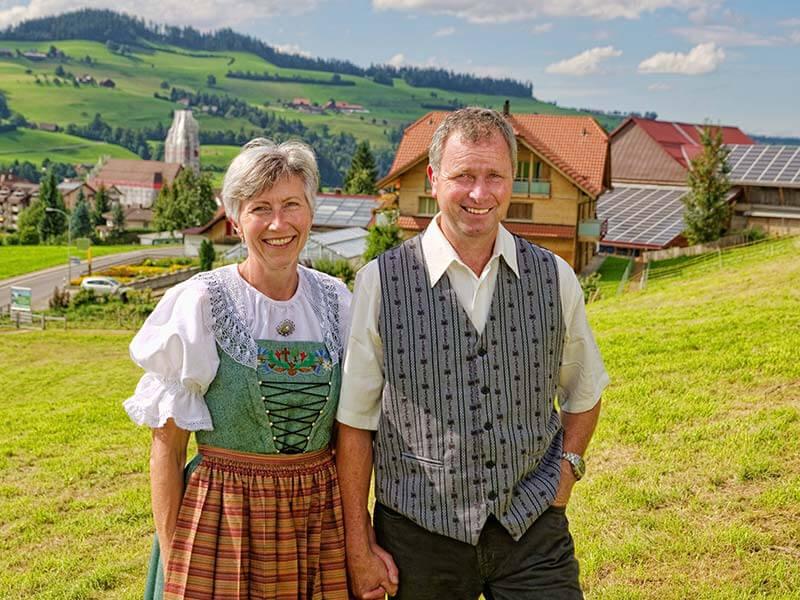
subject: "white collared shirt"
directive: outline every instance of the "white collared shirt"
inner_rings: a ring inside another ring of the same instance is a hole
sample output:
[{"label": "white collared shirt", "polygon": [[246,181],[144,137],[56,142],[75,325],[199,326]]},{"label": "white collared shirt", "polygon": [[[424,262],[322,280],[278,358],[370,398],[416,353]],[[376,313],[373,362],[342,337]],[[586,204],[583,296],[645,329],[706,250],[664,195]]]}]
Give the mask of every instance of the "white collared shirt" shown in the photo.
[{"label": "white collared shirt", "polygon": [[[381,298],[380,271],[374,259],[358,272],[353,296],[351,329],[347,346],[337,420],[355,428],[374,430],[378,427],[384,382],[383,365],[383,345],[379,333]],[[559,402],[563,411],[578,413],[591,409],[598,400],[609,379],[586,317],[582,289],[572,269],[567,262],[556,255],[561,302],[566,331],[558,391]],[[422,236],[422,250],[428,269],[431,288],[446,273],[460,303],[478,332],[482,333],[490,310],[500,261],[504,260],[510,269],[519,277],[515,242],[513,237],[501,224],[492,255],[479,277],[466,266],[440,229],[437,214]]]}]

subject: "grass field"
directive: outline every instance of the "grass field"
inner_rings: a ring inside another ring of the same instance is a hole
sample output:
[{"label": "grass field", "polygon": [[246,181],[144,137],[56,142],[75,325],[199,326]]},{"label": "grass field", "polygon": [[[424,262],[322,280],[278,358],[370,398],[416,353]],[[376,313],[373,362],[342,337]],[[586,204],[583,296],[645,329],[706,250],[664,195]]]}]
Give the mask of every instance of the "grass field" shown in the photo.
[{"label": "grass field", "polygon": [[[604,412],[588,455],[588,477],[576,487],[569,511],[588,600],[783,599],[800,598],[800,369],[796,332],[800,330],[800,262],[796,254],[729,266],[710,275],[690,277],[659,288],[598,301],[587,309],[613,383],[604,395]],[[130,424],[120,405],[136,384],[139,373],[126,356],[132,332],[24,332],[0,331],[0,388],[4,393],[0,413],[0,598],[139,599],[152,534],[146,468],[149,433]]]},{"label": "grass field", "polygon": [[615,295],[620,282],[631,259],[615,256],[608,256],[603,262],[597,272],[601,275],[599,285],[603,299]]},{"label": "grass field", "polygon": [[[66,264],[67,246],[42,246],[0,246],[0,280],[52,267]],[[91,246],[92,256],[97,257],[129,251],[139,250],[143,247],[137,245],[123,245],[119,246]],[[73,247],[71,254],[83,260],[87,258],[87,251],[80,251]]]},{"label": "grass field", "polygon": [[[169,124],[175,104],[153,97],[154,92],[165,93],[160,87],[162,82],[191,91],[236,96],[254,106],[274,112],[287,119],[298,120],[313,128],[329,127],[332,132],[346,131],[378,147],[389,145],[386,133],[390,128],[414,121],[430,110],[422,104],[446,104],[452,100],[465,104],[501,108],[505,97],[479,94],[465,94],[427,88],[414,88],[397,78],[392,86],[383,86],[363,77],[345,76],[341,78],[355,82],[354,86],[337,86],[244,80],[225,77],[229,70],[264,72],[290,77],[295,75],[327,82],[331,73],[279,68],[252,54],[237,52],[204,52],[198,57],[178,48],[165,46],[151,50],[140,50],[125,56],[109,52],[104,44],[80,40],[66,40],[53,43],[69,57],[35,62],[19,57],[0,57],[0,89],[5,95],[12,110],[20,112],[30,121],[57,123],[88,123],[98,111],[111,125],[135,128],[160,122]],[[305,97],[322,105],[330,99],[363,104],[370,112],[364,115],[310,115],[283,108],[282,104],[295,97]],[[117,85],[113,90],[85,84],[75,88],[71,83],[57,83],[54,70],[59,65],[75,75],[90,74],[97,80],[111,77]],[[513,98],[511,109],[517,112],[560,113],[577,114],[574,110],[563,108],[531,98]],[[227,119],[200,114],[198,118],[204,130],[249,129],[253,126],[241,119]],[[4,46],[11,49],[30,50],[46,50],[50,43],[4,41]],[[613,128],[620,120],[600,115],[599,119],[606,128]],[[214,75],[217,83],[212,88],[207,85],[207,75]],[[91,66],[81,61],[87,55],[92,58]]]},{"label": "grass field", "polygon": [[73,164],[95,164],[101,156],[108,156],[114,158],[138,158],[137,155],[122,147],[106,143],[92,141],[62,133],[25,129],[19,129],[12,132],[0,133],[0,163],[10,163],[15,160],[24,161],[29,161],[36,164],[40,163],[46,158],[52,161]]}]

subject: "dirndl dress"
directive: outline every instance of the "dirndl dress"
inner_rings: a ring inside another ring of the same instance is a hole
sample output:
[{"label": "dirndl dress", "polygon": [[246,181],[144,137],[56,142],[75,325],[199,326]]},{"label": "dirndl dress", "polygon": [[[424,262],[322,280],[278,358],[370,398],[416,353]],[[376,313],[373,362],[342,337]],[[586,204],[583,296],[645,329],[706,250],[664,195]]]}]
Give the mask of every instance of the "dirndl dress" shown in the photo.
[{"label": "dirndl dress", "polygon": [[[232,296],[215,303],[214,294],[229,295],[210,272],[206,283],[212,294],[212,314],[228,328],[216,338],[219,367],[204,396],[213,424],[213,431],[195,431],[199,451],[185,470],[185,486],[166,572],[162,568],[158,540],[154,540],[145,592],[145,599],[225,599],[332,600],[348,598],[342,506],[330,444],[339,391],[341,347],[327,337],[324,342],[255,340],[230,331],[242,323],[230,319],[230,311],[237,310]],[[320,307],[328,310],[322,332],[331,329],[333,302],[318,297]]]}]

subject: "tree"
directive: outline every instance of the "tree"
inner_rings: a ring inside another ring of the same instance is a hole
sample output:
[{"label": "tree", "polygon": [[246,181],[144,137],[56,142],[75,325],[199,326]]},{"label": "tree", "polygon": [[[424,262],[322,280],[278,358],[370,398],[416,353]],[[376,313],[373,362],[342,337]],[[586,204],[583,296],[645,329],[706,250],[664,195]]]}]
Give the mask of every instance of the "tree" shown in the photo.
[{"label": "tree", "polygon": [[201,243],[199,250],[200,267],[201,271],[208,271],[212,269],[213,263],[216,259],[216,253],[212,242],[205,238]]},{"label": "tree", "polygon": [[172,186],[164,185],[154,205],[154,227],[160,231],[174,231],[205,224],[212,218],[217,208],[210,177],[206,174],[196,174],[191,168],[182,170],[174,181]]},{"label": "tree", "polygon": [[207,86],[209,87],[213,87],[215,86],[217,82],[216,78],[213,74],[209,74],[207,77]]},{"label": "tree", "polygon": [[2,94],[0,94],[0,118],[6,119],[10,117],[11,113],[8,107],[5,96]]},{"label": "tree", "polygon": [[125,217],[123,208],[120,202],[116,202],[112,209],[112,215],[113,231],[116,233],[122,233],[125,229]]},{"label": "tree", "polygon": [[69,225],[72,238],[80,237],[85,237],[91,234],[92,230],[92,225],[89,207],[85,199],[82,188],[79,193],[75,207],[70,216],[70,221]]},{"label": "tree", "polygon": [[40,200],[36,200],[27,208],[22,211],[18,218],[17,226],[20,242],[21,244],[30,245],[34,245],[40,243],[40,238],[39,231],[41,222],[44,217],[44,205]]},{"label": "tree", "polygon": [[95,227],[106,224],[106,219],[103,215],[110,210],[110,204],[107,192],[105,186],[101,186],[97,191],[94,198],[94,209],[91,215],[92,225]]},{"label": "tree", "polygon": [[369,142],[365,141],[358,144],[352,159],[350,167],[344,181],[344,188],[347,193],[356,194],[373,194],[376,192],[375,181],[377,177],[377,169],[374,157],[370,149]]},{"label": "tree", "polygon": [[686,226],[686,236],[690,243],[703,243],[718,240],[725,231],[729,223],[731,208],[727,198],[730,187],[729,174],[730,168],[727,162],[729,151],[724,144],[721,129],[706,126],[701,133],[703,152],[691,161],[688,182],[690,190],[683,200],[685,206],[684,219]]},{"label": "tree", "polygon": [[[39,226],[39,232],[41,241],[49,241],[66,232],[67,222],[66,216],[57,210],[66,211],[61,194],[57,188],[55,173],[51,170],[42,182],[40,186],[39,199],[44,209],[44,214]],[[57,211],[48,212],[46,208],[52,208]]]},{"label": "tree", "polygon": [[403,240],[401,236],[399,227],[393,223],[385,225],[375,225],[369,229],[367,240],[367,245],[363,257],[365,261],[369,261],[378,256],[384,252],[401,244]]}]

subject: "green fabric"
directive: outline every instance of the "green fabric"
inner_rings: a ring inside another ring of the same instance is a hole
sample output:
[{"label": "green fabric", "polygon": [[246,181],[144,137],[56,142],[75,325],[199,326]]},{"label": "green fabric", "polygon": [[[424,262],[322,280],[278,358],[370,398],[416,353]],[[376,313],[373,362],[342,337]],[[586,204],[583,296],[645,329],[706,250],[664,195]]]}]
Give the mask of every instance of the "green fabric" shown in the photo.
[{"label": "green fabric", "polygon": [[[258,366],[255,370],[237,363],[218,347],[220,363],[217,373],[205,396],[214,427],[213,431],[197,431],[197,443],[246,452],[272,454],[283,452],[293,453],[300,447],[304,453],[322,449],[329,445],[339,393],[341,375],[339,365],[332,365],[325,346],[320,342],[291,342],[258,340]],[[303,418],[304,423],[291,421]],[[309,410],[319,406],[321,411]],[[312,412],[319,412],[315,419]]]}]

